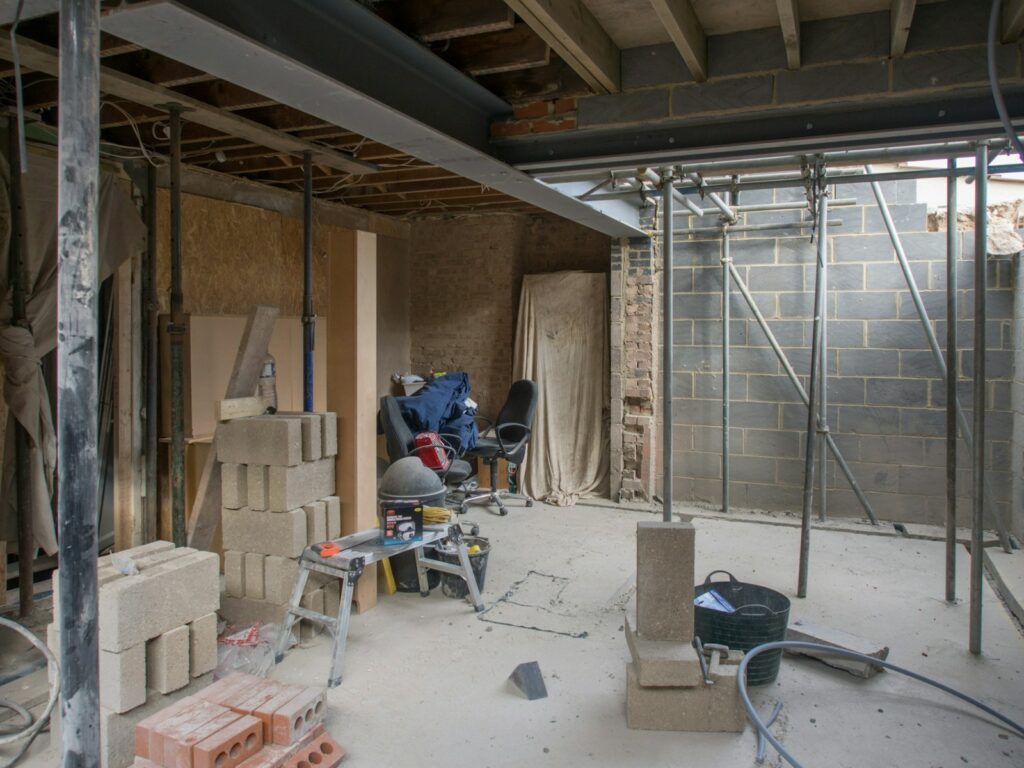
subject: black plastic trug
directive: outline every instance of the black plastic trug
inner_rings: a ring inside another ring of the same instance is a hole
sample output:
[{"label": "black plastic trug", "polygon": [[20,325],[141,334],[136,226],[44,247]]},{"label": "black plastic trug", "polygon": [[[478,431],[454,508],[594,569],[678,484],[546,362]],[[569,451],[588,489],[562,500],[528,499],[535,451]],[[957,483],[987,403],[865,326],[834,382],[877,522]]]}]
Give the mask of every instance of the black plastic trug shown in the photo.
[{"label": "black plastic trug", "polygon": [[538,662],[532,661],[519,664],[508,678],[515,686],[529,700],[546,698],[548,694]]}]

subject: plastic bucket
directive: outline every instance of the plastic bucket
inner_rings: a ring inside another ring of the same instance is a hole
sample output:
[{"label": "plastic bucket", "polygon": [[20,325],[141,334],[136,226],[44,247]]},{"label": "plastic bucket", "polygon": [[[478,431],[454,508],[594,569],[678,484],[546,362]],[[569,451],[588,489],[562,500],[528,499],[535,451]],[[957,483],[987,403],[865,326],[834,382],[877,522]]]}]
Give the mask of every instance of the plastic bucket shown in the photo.
[{"label": "plastic bucket", "polygon": [[[490,550],[490,544],[487,538],[472,536],[464,536],[463,541],[469,549],[477,544],[481,550],[469,555],[471,568],[476,579],[478,589],[482,592],[484,588],[487,564]],[[441,588],[444,595],[450,598],[463,599],[469,595],[468,585],[462,577],[453,574],[441,573]],[[437,547],[438,560],[451,564],[460,565],[460,560],[457,548],[451,545]]]},{"label": "plastic bucket", "polygon": [[[728,571],[712,571],[703,584],[695,587],[695,598],[713,589],[736,609],[729,613],[698,605],[694,606],[694,633],[704,644],[717,643],[745,653],[763,643],[785,640],[789,619],[790,601],[785,595],[763,586],[740,582]],[[778,676],[782,650],[760,654],[747,666],[747,684],[751,686],[770,684]],[[711,577],[721,572],[729,577],[728,581],[711,582]]]},{"label": "plastic bucket", "polygon": [[[392,571],[398,592],[409,593],[419,593],[420,589],[416,565],[416,557],[412,550],[390,557]],[[427,570],[428,589],[431,590],[438,586],[440,582],[441,573],[433,570]],[[423,555],[427,558],[434,558],[436,553],[434,547],[423,547]]]}]

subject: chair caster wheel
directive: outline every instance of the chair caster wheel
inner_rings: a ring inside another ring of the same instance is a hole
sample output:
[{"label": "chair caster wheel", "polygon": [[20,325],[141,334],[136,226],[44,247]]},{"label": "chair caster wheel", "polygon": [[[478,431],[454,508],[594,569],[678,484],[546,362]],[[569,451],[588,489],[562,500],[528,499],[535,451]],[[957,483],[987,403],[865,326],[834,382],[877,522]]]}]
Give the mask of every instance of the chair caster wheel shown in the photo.
[{"label": "chair caster wheel", "polygon": [[533,505],[533,500],[531,499],[527,499],[526,502],[525,506],[528,507],[532,507]]},{"label": "chair caster wheel", "polygon": [[501,516],[505,516],[508,514],[508,510],[503,508],[499,510],[499,515]]},{"label": "chair caster wheel", "polygon": [[463,504],[459,506],[458,513],[456,514],[463,515],[467,513],[467,505]]},{"label": "chair caster wheel", "polygon": [[429,591],[425,592],[422,591],[419,593],[422,598],[426,598],[430,596],[430,592]]},{"label": "chair caster wheel", "polygon": [[470,528],[470,535],[473,536],[478,536],[480,532],[480,529],[478,525],[475,525]]}]

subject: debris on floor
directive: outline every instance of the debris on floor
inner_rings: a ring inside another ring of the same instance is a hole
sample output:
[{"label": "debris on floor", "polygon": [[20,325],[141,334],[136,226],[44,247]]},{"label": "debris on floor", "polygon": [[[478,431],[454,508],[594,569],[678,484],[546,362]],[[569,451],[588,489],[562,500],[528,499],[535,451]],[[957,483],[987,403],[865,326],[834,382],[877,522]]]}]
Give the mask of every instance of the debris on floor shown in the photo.
[{"label": "debris on floor", "polygon": [[533,661],[519,664],[508,678],[513,684],[529,701],[547,698],[547,691],[542,673],[538,662]]}]

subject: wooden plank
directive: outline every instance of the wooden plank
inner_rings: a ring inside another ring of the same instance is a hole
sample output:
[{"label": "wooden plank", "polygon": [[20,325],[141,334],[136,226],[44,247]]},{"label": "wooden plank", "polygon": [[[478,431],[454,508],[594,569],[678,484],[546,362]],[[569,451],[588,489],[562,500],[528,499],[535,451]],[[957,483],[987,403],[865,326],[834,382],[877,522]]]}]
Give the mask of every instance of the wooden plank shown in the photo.
[{"label": "wooden plank", "polygon": [[[273,328],[279,312],[276,307],[257,305],[251,311],[236,357],[233,371],[225,392],[225,399],[250,397],[255,393],[260,372],[267,355]],[[211,447],[207,455],[188,525],[188,545],[198,549],[211,550],[215,543],[215,535],[220,522],[221,486],[220,464],[216,460],[216,448],[217,436],[215,432]]]},{"label": "wooden plank", "polygon": [[7,605],[7,545],[6,540],[0,539],[0,607]]},{"label": "wooden plank", "polygon": [[[376,166],[355,159],[344,153],[296,138],[236,114],[216,108],[172,90],[120,72],[107,67],[101,67],[100,87],[103,92],[149,108],[176,102],[187,111],[186,120],[224,133],[243,138],[279,151],[300,155],[306,151],[311,151],[314,163],[341,170],[357,173],[376,170]],[[55,76],[59,74],[58,51],[28,39],[18,37],[18,52],[23,66]],[[11,39],[0,35],[0,56],[11,56]]]},{"label": "wooden plank", "polygon": [[[550,62],[550,49],[547,43],[525,24],[517,24],[514,29],[453,40],[447,50],[438,52],[448,61],[473,76],[513,71],[545,66]],[[0,48],[0,56],[5,54]]]},{"label": "wooden plank", "polygon": [[1007,43],[1012,43],[1018,40],[1024,32],[1024,0],[1004,0],[1002,13],[1003,17],[1002,42]]},{"label": "wooden plank", "polygon": [[800,65],[800,24],[797,0],[777,0],[777,5],[781,30],[786,50],[788,68],[792,70],[799,69]]},{"label": "wooden plank", "polygon": [[216,80],[213,76],[186,64],[147,50],[141,50],[104,59],[103,66],[134,75],[164,87],[174,87],[193,83]]},{"label": "wooden plank", "polygon": [[505,73],[498,73],[479,78],[479,83],[511,103],[525,103],[542,100],[590,95],[591,88],[568,64],[559,58],[544,67]]},{"label": "wooden plank", "polygon": [[433,42],[511,29],[515,26],[514,13],[500,0],[412,0],[400,4],[399,11],[401,25],[423,42]]},{"label": "wooden plank", "polygon": [[592,89],[599,93],[612,93],[620,90],[620,51],[604,29],[581,0],[504,0]]},{"label": "wooden plank", "polygon": [[702,82],[707,79],[707,45],[704,30],[694,10],[690,0],[650,0],[662,24],[668,33],[691,73],[695,81]]},{"label": "wooden plank", "polygon": [[142,493],[142,439],[140,409],[141,399],[141,339],[136,329],[141,328],[141,298],[135,272],[137,258],[133,257],[122,263],[115,272],[114,280],[116,313],[114,318],[115,340],[114,498],[113,502],[115,549],[119,550],[142,544],[144,532]]},{"label": "wooden plank", "polygon": [[890,46],[890,55],[894,57],[901,56],[905,53],[913,16],[917,0],[893,0],[890,12],[891,31]]},{"label": "wooden plank", "polygon": [[261,415],[265,413],[269,403],[265,398],[253,396],[249,397],[225,399],[218,401],[215,406],[215,417],[217,421],[226,421],[234,419]]},{"label": "wooden plank", "polygon": [[274,100],[232,83],[221,80],[205,82],[193,83],[177,87],[175,91],[188,97],[197,99],[218,108],[231,111],[237,110],[271,106],[275,104]]}]

